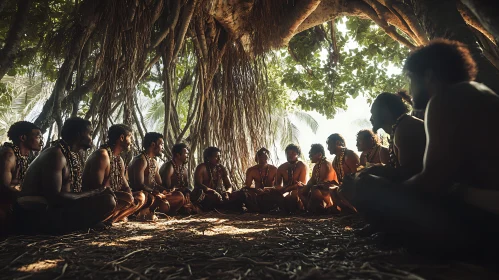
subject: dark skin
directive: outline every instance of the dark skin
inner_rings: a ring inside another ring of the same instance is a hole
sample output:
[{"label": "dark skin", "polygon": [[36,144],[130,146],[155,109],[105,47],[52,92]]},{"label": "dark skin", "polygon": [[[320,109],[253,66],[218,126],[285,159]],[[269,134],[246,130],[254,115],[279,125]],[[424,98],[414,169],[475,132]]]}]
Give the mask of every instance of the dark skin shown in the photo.
[{"label": "dark skin", "polygon": [[[337,182],[338,179],[335,171],[331,163],[327,160],[323,160],[320,170],[318,170],[319,165],[317,163],[325,156],[321,152],[315,153],[309,152],[309,156],[311,160],[315,165],[312,172],[312,178],[307,182],[307,186],[309,187],[320,184],[326,182]],[[319,171],[319,179],[318,181],[316,175]]]},{"label": "dark skin", "polygon": [[[0,184],[0,193],[5,193],[7,197],[13,197],[19,192],[21,183],[17,178],[19,172],[16,168],[16,157],[12,148],[8,147],[2,147],[0,150],[0,169],[2,173]],[[30,151],[40,151],[43,146],[43,137],[39,129],[34,129],[27,135],[21,135],[15,144],[19,147],[21,155],[29,155]]]},{"label": "dark skin", "polygon": [[[69,217],[75,218],[66,222],[63,226],[69,230],[75,229],[82,226],[94,224],[109,218],[116,204],[116,200],[112,191],[106,187],[101,187],[92,191],[77,193],[72,192],[70,186],[71,182],[70,169],[68,162],[58,145],[45,150],[34,160],[25,176],[20,196],[37,196],[44,197],[47,201],[49,205],[65,208]],[[74,139],[65,141],[70,145],[71,151],[76,152],[83,149],[89,149],[92,144],[91,136],[93,132],[92,128],[89,126]]]},{"label": "dark skin", "polygon": [[[359,157],[356,153],[352,151],[347,149],[345,152],[344,156],[343,169],[344,175],[353,174],[351,173],[356,173],[358,168],[360,164],[360,160]],[[337,155],[341,153],[341,150],[345,148],[343,143],[340,141],[328,141],[328,143],[327,143],[330,154],[334,154]]]},{"label": "dark skin", "polygon": [[[106,149],[98,149],[89,156],[85,165],[82,181],[83,190],[91,190],[110,186],[110,176],[111,168],[110,157]],[[135,212],[138,208],[135,202],[140,205],[144,203],[145,198],[143,193],[132,193],[125,175],[125,170],[124,163],[121,157],[120,158],[122,185],[118,191],[114,191],[114,194],[117,198],[117,206],[113,218],[110,220],[113,222],[121,220]],[[114,156],[119,156],[121,152],[129,150],[132,142],[132,133],[128,133],[125,135],[121,135],[111,149]]]},{"label": "dark skin", "polygon": [[[159,171],[161,177],[162,185],[165,189],[170,190],[178,189],[180,190],[185,188],[185,186],[180,186],[180,181],[175,172],[174,167],[171,162],[167,162],[163,164]],[[189,157],[189,151],[187,148],[183,148],[182,152],[174,155],[173,159],[172,159],[177,167],[187,164]],[[185,181],[189,178],[186,167],[183,171],[183,177]]]},{"label": "dark skin", "polygon": [[[499,214],[497,202],[499,196],[497,190],[497,172],[499,164],[495,159],[494,152],[490,147],[499,140],[499,133],[492,128],[495,121],[499,119],[499,97],[483,85],[473,82],[466,82],[450,85],[438,81],[429,70],[423,77],[408,75],[411,79],[411,92],[416,105],[421,108],[425,106],[424,99],[429,100],[426,110],[425,127],[428,139],[423,164],[423,170],[405,183],[406,187],[433,193],[447,193],[454,184],[465,186],[462,190],[462,199],[469,203]],[[469,138],[461,136],[464,128],[472,128],[473,152],[459,152],[469,145]],[[466,108],[467,114],[463,114],[462,108]],[[483,157],[485,153],[489,157]]]},{"label": "dark skin", "polygon": [[[270,187],[274,186],[275,181],[277,173],[277,167],[268,164],[268,155],[265,153],[260,153],[257,157],[258,164],[254,166],[249,168],[246,173],[246,177],[245,184],[246,187],[252,187],[260,190],[266,187]],[[263,186],[261,180],[261,175],[265,176],[268,168],[268,175]]]},{"label": "dark skin", "polygon": [[[298,160],[298,153],[293,149],[291,149],[286,152],[287,160],[289,161],[285,163],[278,167],[276,180],[275,187],[283,193],[290,192],[304,186],[306,182],[308,169],[306,165],[302,162]],[[288,169],[291,167],[292,163],[296,163],[296,168],[293,175],[293,178],[288,178]]]},{"label": "dark skin", "polygon": [[[130,186],[134,191],[138,191],[143,190],[151,193],[157,190],[161,192],[165,190],[161,185],[161,177],[159,173],[159,167],[156,161],[155,182],[150,182],[149,175],[149,171],[148,164],[146,158],[142,155],[137,155],[131,162],[128,169],[129,173]],[[160,139],[150,145],[146,150],[147,155],[153,158],[161,155],[161,151],[163,150],[164,146],[164,141],[161,137]]]},{"label": "dark skin", "polygon": [[214,182],[221,179],[226,192],[222,197],[225,200],[229,200],[229,196],[228,193],[232,193],[232,184],[228,175],[226,168],[220,164],[220,151],[208,158],[208,162],[199,164],[196,168],[194,175],[195,185],[196,188],[200,188],[206,193],[215,193],[217,192],[213,189],[217,186],[211,186],[212,181],[207,167],[209,166],[212,170],[216,170],[214,169],[220,166],[221,170],[220,174],[216,174],[214,171]]},{"label": "dark skin", "polygon": [[[358,151],[362,152],[361,153],[360,158],[360,165],[365,166],[366,166],[367,160],[367,156],[370,152],[371,153],[375,146],[375,144],[372,139],[364,139],[361,137],[357,137],[357,145]],[[381,146],[381,147],[378,154],[374,155],[371,162],[369,163],[376,164],[388,164],[389,162],[389,149]]]}]

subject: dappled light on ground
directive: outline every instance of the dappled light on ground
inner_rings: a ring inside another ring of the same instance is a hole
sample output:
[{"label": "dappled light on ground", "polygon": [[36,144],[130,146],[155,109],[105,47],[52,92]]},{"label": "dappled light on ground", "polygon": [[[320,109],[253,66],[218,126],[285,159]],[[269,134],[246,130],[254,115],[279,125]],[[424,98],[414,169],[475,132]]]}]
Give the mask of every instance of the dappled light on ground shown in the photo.
[{"label": "dappled light on ground", "polygon": [[0,278],[73,279],[77,278],[110,279],[197,279],[201,278],[220,279],[415,279],[427,278],[436,279],[498,279],[495,273],[478,265],[412,256],[402,249],[390,248],[379,249],[372,237],[359,237],[355,232],[365,224],[358,216],[336,217],[317,217],[262,215],[255,214],[231,215],[209,213],[195,216],[161,219],[156,222],[132,222],[117,224],[107,231],[83,231],[61,236],[12,236],[0,241]]}]

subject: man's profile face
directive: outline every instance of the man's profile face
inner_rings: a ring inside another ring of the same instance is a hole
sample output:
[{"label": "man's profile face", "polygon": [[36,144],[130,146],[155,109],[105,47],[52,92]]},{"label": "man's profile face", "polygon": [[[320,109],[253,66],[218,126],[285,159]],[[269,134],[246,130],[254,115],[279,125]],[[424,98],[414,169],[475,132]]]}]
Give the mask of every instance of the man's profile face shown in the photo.
[{"label": "man's profile face", "polygon": [[189,150],[187,148],[183,148],[182,151],[182,153],[180,155],[180,159],[183,164],[187,164],[189,157]]},{"label": "man's profile face", "polygon": [[361,137],[357,137],[357,143],[356,145],[359,152],[361,152],[365,151],[369,149],[367,140]]},{"label": "man's profile face", "polygon": [[129,151],[131,149],[133,138],[132,134],[129,131],[126,135],[122,135],[120,138],[122,146],[123,151]]},{"label": "man's profile face", "polygon": [[164,140],[161,138],[154,143],[155,145],[153,151],[155,156],[161,156],[164,148]]},{"label": "man's profile face", "polygon": [[290,162],[294,162],[298,160],[298,155],[297,151],[293,149],[289,149],[286,153],[287,161]]},{"label": "man's profile face", "polygon": [[335,154],[336,148],[336,142],[331,140],[327,140],[327,148],[330,153],[331,154]]},{"label": "man's profile face", "polygon": [[412,100],[414,108],[418,110],[424,110],[426,107],[429,100],[428,87],[427,83],[424,78],[420,76],[413,73],[408,73],[408,76],[410,80],[410,93],[412,97]]},{"label": "man's profile face", "polygon": [[209,163],[212,165],[218,165],[220,162],[220,152],[217,152],[213,154],[209,157]]},{"label": "man's profile face", "polygon": [[33,129],[27,136],[26,140],[24,143],[29,149],[35,151],[39,151],[42,149],[43,145],[43,136],[40,130],[38,129]]},{"label": "man's profile face", "polygon": [[83,149],[89,149],[93,146],[92,143],[93,128],[91,126],[87,126],[85,130],[80,136],[80,144]]},{"label": "man's profile face", "polygon": [[267,164],[268,160],[268,157],[266,153],[263,152],[257,155],[257,160],[258,164],[263,165]]},{"label": "man's profile face", "polygon": [[312,163],[317,163],[322,158],[322,154],[320,153],[318,153],[310,151],[309,153],[309,157]]},{"label": "man's profile face", "polygon": [[382,111],[383,109],[380,103],[375,101],[376,102],[373,102],[371,109],[371,116],[370,121],[373,127],[373,131],[376,133],[383,125],[384,121],[384,115]]}]

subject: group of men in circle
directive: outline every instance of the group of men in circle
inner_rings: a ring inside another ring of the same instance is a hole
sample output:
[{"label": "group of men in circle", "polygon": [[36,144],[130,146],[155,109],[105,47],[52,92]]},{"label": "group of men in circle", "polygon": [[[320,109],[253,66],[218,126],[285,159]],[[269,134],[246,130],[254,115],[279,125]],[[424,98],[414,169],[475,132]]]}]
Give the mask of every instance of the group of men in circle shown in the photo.
[{"label": "group of men in circle", "polygon": [[[248,211],[263,212],[279,209],[288,213],[303,211],[314,213],[362,213],[374,230],[395,234],[407,244],[437,248],[483,248],[484,242],[493,242],[499,232],[499,192],[496,173],[499,168],[493,143],[499,141],[499,132],[493,128],[499,120],[499,98],[491,89],[474,81],[478,70],[468,48],[459,42],[438,39],[412,52],[406,60],[404,69],[411,81],[410,92],[414,109],[425,112],[423,120],[411,115],[403,94],[382,93],[374,100],[371,108],[373,131],[363,130],[358,133],[357,144],[360,156],[346,147],[345,139],[339,134],[331,134],[326,141],[328,153],[336,155],[332,162],[327,161],[324,147],[320,144],[313,144],[308,155],[314,165],[309,181],[307,167],[300,159],[301,149],[293,143],[286,148],[287,162],[276,168],[269,164],[270,153],[265,147],[256,152],[257,165],[247,169],[244,187],[238,190],[233,186],[228,172],[220,160],[220,150],[213,146],[203,151],[203,162],[196,167],[191,190],[186,165],[189,154],[189,148],[180,142],[171,148],[172,159],[160,167],[155,158],[160,155],[165,145],[160,133],[147,133],[143,140],[143,151],[132,159],[127,169],[120,154],[130,148],[132,142],[131,129],[124,125],[113,125],[108,132],[108,141],[89,156],[84,165],[78,151],[91,148],[93,131],[89,121],[79,118],[69,118],[63,125],[60,139],[44,150],[30,164],[29,151],[39,151],[43,145],[41,131],[31,123],[21,122],[12,125],[8,135],[12,142],[4,144],[0,152],[0,219],[3,231],[13,220],[17,230],[24,232],[65,232],[91,226],[105,221],[111,223],[124,220],[131,214],[154,220],[156,211],[170,215],[176,213],[192,213],[217,209],[242,210],[245,206]],[[380,128],[390,135],[389,148],[381,146],[375,135]]]}]

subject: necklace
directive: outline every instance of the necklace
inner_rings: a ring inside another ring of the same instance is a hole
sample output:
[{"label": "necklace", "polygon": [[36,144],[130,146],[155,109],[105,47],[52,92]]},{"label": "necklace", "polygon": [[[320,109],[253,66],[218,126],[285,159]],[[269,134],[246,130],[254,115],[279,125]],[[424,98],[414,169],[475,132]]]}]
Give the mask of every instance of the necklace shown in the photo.
[{"label": "necklace", "polygon": [[397,168],[400,167],[400,164],[394,150],[394,140],[395,132],[398,126],[403,119],[407,116],[409,116],[407,114],[403,114],[397,118],[396,122],[392,126],[392,131],[390,135],[389,144],[389,160],[390,164],[393,168]]},{"label": "necklace", "polygon": [[122,179],[122,171],[121,158],[119,155],[115,156],[111,149],[111,147],[107,145],[103,145],[100,149],[104,149],[107,151],[110,158],[110,186],[113,191],[119,191],[121,188],[123,184]]},{"label": "necklace", "polygon": [[366,162],[373,163],[374,163],[374,160],[377,154],[379,154],[379,150],[381,146],[378,143],[371,151],[366,154]]},{"label": "necklace", "polygon": [[[220,193],[224,193],[225,192],[220,185],[220,168],[218,165],[214,168],[212,168],[216,170],[213,171],[209,164],[207,164],[208,171],[210,176],[210,187],[215,189],[216,191]],[[216,178],[215,180],[214,172],[217,174]]]},{"label": "necklace", "polygon": [[320,178],[320,172],[322,163],[325,161],[325,158],[321,158],[321,160],[317,163],[315,171],[315,174],[313,174],[313,178],[314,177],[316,181],[315,184],[319,184]]},{"label": "necklace", "polygon": [[176,176],[178,181],[178,185],[183,188],[184,187],[186,187],[186,184],[184,180],[184,174],[185,168],[184,164],[177,166],[176,165],[173,159],[172,158],[171,163],[174,169],[174,172]]},{"label": "necklace", "polygon": [[4,142],[4,147],[8,147],[12,149],[16,158],[16,179],[20,182],[18,183],[22,183],[25,175],[25,173],[30,163],[28,154],[25,156],[21,154],[19,146],[16,145],[12,143],[6,142],[5,144]]},{"label": "necklace", "polygon": [[346,149],[347,148],[342,148],[340,153],[335,157],[333,163],[333,167],[335,170],[336,171],[339,182],[337,183],[341,183],[343,179],[344,175],[343,165],[344,161],[344,157]]},{"label": "necklace", "polygon": [[294,182],[293,183],[294,174],[296,170],[297,164],[297,162],[293,163],[290,163],[290,166],[287,171],[288,171],[288,179],[287,186],[291,186]]},{"label": "necklace", "polygon": [[260,177],[261,188],[264,188],[265,187],[265,183],[267,180],[269,173],[269,167],[268,164],[265,172],[265,175],[262,174],[262,169],[258,169]]},{"label": "necklace", "polygon": [[82,160],[79,153],[71,151],[69,145],[64,140],[60,139],[60,140],[54,142],[55,145],[58,145],[62,152],[68,163],[70,173],[71,189],[72,192],[79,193],[82,191]]},{"label": "necklace", "polygon": [[142,154],[145,158],[147,162],[148,166],[149,176],[149,182],[152,187],[156,187],[157,185],[157,183],[155,179],[156,167],[156,163],[153,157],[149,157],[146,152],[147,151],[143,151]]}]

